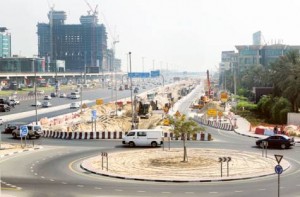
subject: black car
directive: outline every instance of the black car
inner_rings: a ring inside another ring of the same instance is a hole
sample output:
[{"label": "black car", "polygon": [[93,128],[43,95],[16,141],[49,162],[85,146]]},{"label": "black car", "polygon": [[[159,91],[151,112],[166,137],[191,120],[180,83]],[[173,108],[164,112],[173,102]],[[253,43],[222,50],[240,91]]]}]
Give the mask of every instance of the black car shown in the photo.
[{"label": "black car", "polygon": [[269,147],[285,149],[295,145],[294,138],[286,136],[287,135],[282,135],[276,134],[278,135],[271,136],[264,139],[257,140],[256,143],[257,146],[263,147],[263,142],[266,141],[268,145],[267,147],[269,148]]},{"label": "black car", "polygon": [[7,112],[11,110],[11,107],[5,104],[0,104],[0,112]]},{"label": "black car", "polygon": [[57,93],[54,92],[49,95],[52,97],[57,97],[58,96]]}]

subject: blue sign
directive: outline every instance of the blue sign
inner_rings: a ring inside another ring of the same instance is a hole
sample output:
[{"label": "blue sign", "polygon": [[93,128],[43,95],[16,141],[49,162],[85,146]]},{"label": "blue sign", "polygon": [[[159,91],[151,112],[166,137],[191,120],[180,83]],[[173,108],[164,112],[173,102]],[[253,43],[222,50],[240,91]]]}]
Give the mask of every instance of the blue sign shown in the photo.
[{"label": "blue sign", "polygon": [[96,110],[92,110],[92,119],[96,119],[97,115],[97,111]]},{"label": "blue sign", "polygon": [[28,132],[28,127],[26,126],[20,126],[20,137],[23,137],[27,136]]},{"label": "blue sign", "polygon": [[154,70],[156,71],[151,71],[151,77],[156,77],[160,76],[160,70]]},{"label": "blue sign", "polygon": [[281,174],[283,171],[283,169],[281,165],[276,165],[275,167],[275,171],[277,174]]},{"label": "blue sign", "polygon": [[144,72],[130,72],[132,73],[128,73],[128,77],[131,78],[149,78],[150,77],[150,73]]}]

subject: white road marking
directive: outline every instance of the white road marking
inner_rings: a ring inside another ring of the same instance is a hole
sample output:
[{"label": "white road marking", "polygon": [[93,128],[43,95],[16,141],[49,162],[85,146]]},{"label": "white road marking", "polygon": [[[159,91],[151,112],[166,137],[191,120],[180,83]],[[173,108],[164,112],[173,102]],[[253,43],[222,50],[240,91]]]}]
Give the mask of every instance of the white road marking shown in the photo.
[{"label": "white road marking", "polygon": [[36,176],[39,174],[35,173],[33,174]]},{"label": "white road marking", "polygon": [[261,189],[258,190],[260,191],[265,191],[267,189],[263,188]]},{"label": "white road marking", "polygon": [[93,189],[101,190],[103,188],[96,187]]},{"label": "white road marking", "polygon": [[240,193],[244,191],[235,191],[236,193]]},{"label": "white road marking", "polygon": [[23,189],[20,187],[15,188],[18,190],[19,190]]},{"label": "white road marking", "polygon": [[119,191],[120,192],[124,190],[119,189],[115,189],[115,191]]},{"label": "white road marking", "polygon": [[185,194],[194,194],[194,192],[185,192]]},{"label": "white road marking", "polygon": [[32,169],[34,167],[32,166],[29,168]]},{"label": "white road marking", "polygon": [[170,194],[172,192],[162,192],[160,193],[166,194]]},{"label": "white road marking", "polygon": [[298,187],[300,187],[300,183],[299,185],[295,185]]},{"label": "white road marking", "polygon": [[34,162],[32,165],[33,166],[35,166]]},{"label": "white road marking", "polygon": [[145,193],[147,191],[136,191],[139,193]]},{"label": "white road marking", "polygon": [[280,189],[284,189],[286,187],[280,187]]},{"label": "white road marking", "polygon": [[45,177],[43,176],[40,177],[43,179],[45,179]]},{"label": "white road marking", "polygon": [[34,170],[31,170],[31,172],[34,172]]},{"label": "white road marking", "polygon": [[77,187],[85,187],[82,185],[77,185]]},{"label": "white road marking", "polygon": [[52,179],[48,179],[53,182],[55,181]]},{"label": "white road marking", "polygon": [[45,161],[46,159],[47,158],[42,159]]},{"label": "white road marking", "polygon": [[65,182],[60,182],[63,184],[68,184]]},{"label": "white road marking", "polygon": [[39,163],[39,161],[36,161],[36,163]]},{"label": "white road marking", "polygon": [[208,192],[211,194],[217,194],[219,192]]}]

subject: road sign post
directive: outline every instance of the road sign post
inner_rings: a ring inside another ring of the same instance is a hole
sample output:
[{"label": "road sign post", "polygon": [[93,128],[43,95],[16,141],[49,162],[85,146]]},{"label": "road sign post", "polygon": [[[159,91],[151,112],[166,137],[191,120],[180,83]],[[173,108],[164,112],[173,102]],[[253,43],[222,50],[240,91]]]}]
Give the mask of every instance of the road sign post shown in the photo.
[{"label": "road sign post", "polygon": [[278,197],[280,197],[280,175],[283,171],[283,169],[281,165],[280,164],[281,161],[283,157],[283,155],[274,155],[276,160],[278,164],[278,165],[275,166],[275,171],[278,175]]},{"label": "road sign post", "polygon": [[222,163],[225,162],[227,162],[227,178],[229,175],[229,162],[231,161],[231,157],[219,157],[219,161],[221,164],[221,178],[223,174],[223,167]]},{"label": "road sign post", "polygon": [[106,169],[108,172],[108,156],[107,152],[101,152],[102,162],[102,171],[104,168],[104,158],[106,158]]},{"label": "road sign post", "polygon": [[262,157],[266,156],[265,157],[267,158],[267,151],[268,145],[268,141],[262,141]]},{"label": "road sign post", "polygon": [[[20,131],[21,145],[22,149],[23,148],[26,147],[27,143],[26,142],[26,138],[28,134],[28,127],[26,126],[20,126]],[[23,147],[22,142],[23,136],[25,139],[25,146]]]}]

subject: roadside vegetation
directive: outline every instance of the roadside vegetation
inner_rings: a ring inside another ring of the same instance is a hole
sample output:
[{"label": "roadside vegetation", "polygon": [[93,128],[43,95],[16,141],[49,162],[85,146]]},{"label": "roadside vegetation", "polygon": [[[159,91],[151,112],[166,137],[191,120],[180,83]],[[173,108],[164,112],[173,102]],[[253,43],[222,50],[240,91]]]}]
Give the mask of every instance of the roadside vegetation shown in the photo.
[{"label": "roadside vegetation", "polygon": [[[299,113],[300,101],[300,56],[298,51],[290,51],[268,66],[256,65],[251,66],[245,69],[241,69],[237,74],[237,96],[234,96],[238,102],[236,109],[236,113],[248,119],[253,125],[264,124],[287,124],[287,112],[294,112]],[[254,100],[253,87],[273,87],[273,91],[272,94],[261,97],[258,103],[254,104]],[[227,88],[232,92],[234,87],[233,80],[233,71],[225,71]]]}]

